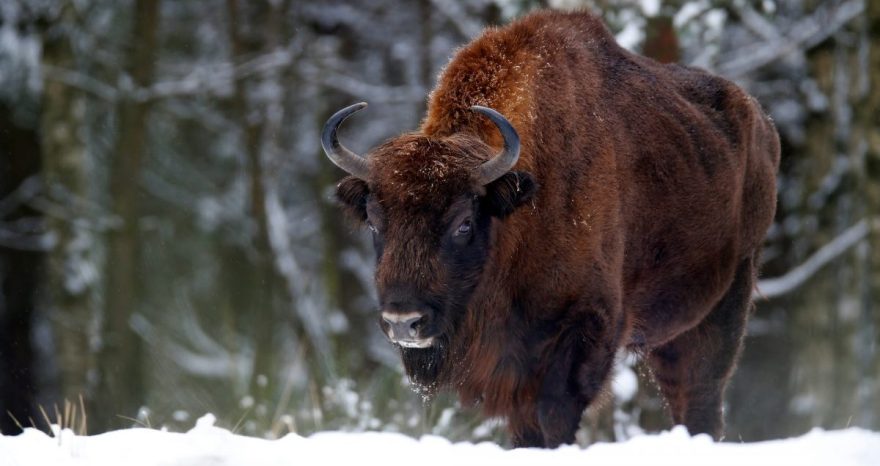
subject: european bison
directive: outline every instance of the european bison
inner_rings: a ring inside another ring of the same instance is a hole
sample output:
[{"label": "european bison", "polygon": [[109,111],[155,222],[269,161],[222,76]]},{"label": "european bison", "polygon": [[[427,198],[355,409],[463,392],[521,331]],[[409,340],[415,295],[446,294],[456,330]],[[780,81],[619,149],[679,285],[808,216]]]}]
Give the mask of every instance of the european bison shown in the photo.
[{"label": "european bison", "polygon": [[440,77],[419,130],[389,140],[362,158],[336,141],[338,124],[367,104],[352,105],[330,117],[321,140],[329,159],[352,175],[339,182],[337,196],[344,208],[370,227],[377,255],[376,281],[381,312],[380,327],[400,349],[405,370],[413,383],[429,393],[446,386],[456,390],[464,402],[479,405],[487,416],[505,416],[515,446],[556,446],[573,441],[583,412],[606,385],[616,352],[621,346],[645,356],[675,420],[694,433],[722,434],[722,396],[740,350],[763,237],[774,216],[779,147],[776,130],[757,102],[735,84],[701,70],[673,64],[663,65],[623,50],[600,21],[588,13],[534,12],[503,28],[489,29],[455,55]]}]

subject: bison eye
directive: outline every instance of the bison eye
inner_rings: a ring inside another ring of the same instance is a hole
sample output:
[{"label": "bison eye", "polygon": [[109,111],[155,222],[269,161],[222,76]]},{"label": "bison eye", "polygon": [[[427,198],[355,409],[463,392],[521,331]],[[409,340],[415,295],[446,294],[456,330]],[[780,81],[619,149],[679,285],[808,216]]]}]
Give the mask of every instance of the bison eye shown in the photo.
[{"label": "bison eye", "polygon": [[367,226],[373,234],[377,234],[378,233],[378,229],[375,227],[371,221],[367,220],[366,223]]},{"label": "bison eye", "polygon": [[455,233],[456,236],[462,236],[466,235],[470,233],[472,227],[472,223],[470,219],[468,219],[461,223]]}]

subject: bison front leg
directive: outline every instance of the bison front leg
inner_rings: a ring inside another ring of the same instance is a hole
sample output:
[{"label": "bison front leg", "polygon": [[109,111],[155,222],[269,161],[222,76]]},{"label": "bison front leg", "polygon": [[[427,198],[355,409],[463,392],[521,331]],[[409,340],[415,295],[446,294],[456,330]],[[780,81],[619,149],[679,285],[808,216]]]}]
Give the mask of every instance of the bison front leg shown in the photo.
[{"label": "bison front leg", "polygon": [[544,438],[540,428],[537,427],[534,419],[535,413],[532,409],[526,409],[525,412],[517,412],[508,417],[508,429],[510,433],[513,447],[516,448],[523,448],[544,447]]},{"label": "bison front leg", "polygon": [[604,306],[592,306],[589,310],[576,312],[576,319],[568,319],[552,354],[552,360],[542,382],[542,386],[537,403],[538,421],[546,448],[554,448],[562,444],[573,443],[584,410],[596,397],[603,387],[612,367],[620,331],[615,312]]}]

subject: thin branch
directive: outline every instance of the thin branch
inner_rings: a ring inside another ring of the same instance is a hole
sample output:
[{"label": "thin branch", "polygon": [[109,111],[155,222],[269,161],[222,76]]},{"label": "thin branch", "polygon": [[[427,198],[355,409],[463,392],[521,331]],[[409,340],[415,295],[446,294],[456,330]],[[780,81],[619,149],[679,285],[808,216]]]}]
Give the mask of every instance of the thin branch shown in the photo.
[{"label": "thin branch", "polygon": [[[168,356],[183,370],[189,374],[214,378],[223,378],[232,376],[236,379],[245,380],[245,375],[251,371],[252,362],[252,355],[247,351],[229,351],[206,333],[191,314],[191,306],[182,307],[186,327],[182,336],[164,335],[160,340],[159,335],[166,330],[150,322],[143,314],[133,314],[129,323],[132,330],[144,341],[155,346],[157,350]],[[161,340],[161,346],[155,343]]]},{"label": "thin branch", "polygon": [[199,121],[200,126],[216,135],[225,134],[231,123],[230,119],[209,106],[214,102],[209,100],[185,99],[167,99],[163,101],[160,113],[164,115],[166,111],[167,114],[181,120],[186,120],[190,119]]},{"label": "thin branch", "polygon": [[360,98],[365,98],[374,102],[383,102],[392,103],[396,102],[405,103],[417,102],[424,98],[424,93],[420,86],[401,86],[395,87],[370,84],[354,78],[340,74],[331,74],[326,74],[323,83],[324,85]]},{"label": "thin branch", "polygon": [[283,48],[278,48],[271,52],[257,56],[250,60],[243,62],[235,67],[235,78],[238,79],[255,75],[263,75],[276,72],[280,69],[289,66],[293,63],[294,56],[294,52],[297,48],[296,44]]},{"label": "thin branch", "polygon": [[35,196],[27,201],[28,206],[48,216],[77,225],[78,227],[87,228],[97,231],[107,231],[121,227],[122,222],[117,215],[107,211],[101,205],[71,191],[60,183],[47,182],[43,186],[43,195]]},{"label": "thin branch", "polygon": [[135,97],[140,101],[144,101],[184,95],[203,94],[215,93],[222,94],[230,93],[235,81],[257,75],[265,75],[289,66],[293,63],[293,54],[290,48],[276,50],[259,56],[235,66],[227,62],[195,69],[180,79],[163,80],[155,83],[147,88],[138,90]]},{"label": "thin branch", "polygon": [[847,251],[867,236],[872,229],[880,229],[880,218],[871,220],[863,219],[843,232],[818,250],[803,263],[780,277],[759,280],[757,288],[752,295],[752,299],[767,298],[774,298],[792,292],[803,284],[824,266]]},{"label": "thin branch", "polygon": [[783,39],[783,37],[779,30],[773,23],[769,21],[762,15],[753,9],[748,3],[745,3],[737,9],[737,13],[746,27],[766,41],[775,41]]},{"label": "thin branch", "polygon": [[0,200],[0,219],[12,212],[21,205],[25,204],[39,194],[42,189],[42,181],[39,176],[33,175],[24,180],[10,193],[4,198]]},{"label": "thin branch", "polygon": [[51,250],[57,243],[57,237],[50,233],[40,235],[22,236],[12,234],[0,229],[0,247],[21,251],[38,252],[43,252]]},{"label": "thin branch", "polygon": [[447,0],[430,0],[436,11],[444,15],[465,39],[471,39],[479,35],[483,28],[479,22],[472,20],[463,7],[462,2]]},{"label": "thin branch", "polygon": [[833,195],[851,172],[851,163],[849,158],[845,156],[838,156],[833,159],[832,165],[828,173],[824,176],[815,192],[811,193],[807,199],[807,205],[811,208],[817,210],[826,204],[829,197]]},{"label": "thin branch", "polygon": [[181,78],[157,81],[148,87],[137,90],[137,100],[146,101],[177,96],[200,94],[222,94],[230,92],[226,89],[233,84],[234,70],[228,62],[196,68]]}]

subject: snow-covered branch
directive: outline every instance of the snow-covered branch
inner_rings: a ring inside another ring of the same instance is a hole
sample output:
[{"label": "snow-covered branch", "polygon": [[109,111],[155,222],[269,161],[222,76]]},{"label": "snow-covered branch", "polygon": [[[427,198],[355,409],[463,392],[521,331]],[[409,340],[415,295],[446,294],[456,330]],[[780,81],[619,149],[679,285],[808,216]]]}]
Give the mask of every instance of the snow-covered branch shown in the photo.
[{"label": "snow-covered branch", "polygon": [[267,190],[266,202],[267,214],[269,225],[269,237],[272,249],[275,256],[275,266],[286,282],[291,298],[297,301],[295,308],[309,336],[320,350],[329,352],[329,344],[326,332],[322,325],[324,321],[320,314],[322,306],[315,302],[317,295],[309,288],[315,284],[310,280],[293,251],[288,230],[289,221],[275,189]]},{"label": "snow-covered branch", "polygon": [[823,267],[831,261],[840,256],[867,236],[872,229],[880,230],[880,218],[863,219],[843,232],[818,250],[803,263],[780,277],[759,280],[757,287],[752,296],[753,299],[777,297],[788,293],[798,288]]},{"label": "snow-covered branch", "polygon": [[350,95],[354,97],[372,102],[393,102],[408,103],[417,102],[424,98],[426,91],[420,86],[415,85],[397,86],[391,86],[372,84],[334,70],[305,63],[299,69],[307,79],[319,80],[323,85]]},{"label": "snow-covered branch", "polygon": [[229,63],[222,63],[217,65],[198,67],[181,78],[161,80],[156,82],[150,86],[136,91],[138,100],[145,101],[185,95],[202,94],[228,94],[234,79],[234,71]]},{"label": "snow-covered branch", "polygon": [[136,96],[138,100],[152,100],[170,97],[198,94],[227,94],[231,92],[235,81],[253,76],[261,76],[276,72],[291,65],[294,61],[294,51],[299,45],[295,43],[285,48],[280,48],[234,66],[227,62],[207,66],[197,67],[181,78],[158,81],[147,88],[138,90]]},{"label": "snow-covered branch", "polygon": [[227,62],[198,66],[181,77],[158,80],[148,87],[137,87],[128,81],[127,86],[115,86],[78,71],[43,64],[43,74],[46,79],[55,80],[88,93],[101,99],[111,102],[123,96],[128,96],[139,102],[144,102],[172,97],[202,94],[225,95],[229,93],[236,80],[258,75],[265,75],[289,66],[294,62],[294,50],[299,45],[294,43],[289,47],[269,52],[237,65]]},{"label": "snow-covered branch", "polygon": [[103,100],[110,102],[114,101],[118,97],[119,93],[118,89],[114,86],[106,83],[84,73],[77,71],[45,64],[42,64],[42,72],[44,79],[57,81],[90,94]]},{"label": "snow-covered branch", "polygon": [[44,186],[41,195],[34,196],[27,200],[27,205],[48,217],[73,224],[81,228],[85,228],[101,232],[118,228],[123,224],[120,218],[100,205],[74,193],[58,183],[47,182]]},{"label": "snow-covered branch", "polygon": [[782,35],[778,28],[771,22],[752,8],[748,3],[744,3],[738,10],[738,14],[745,26],[750,30],[766,41],[776,41],[782,39]]},{"label": "snow-covered branch", "polygon": [[48,250],[55,245],[56,238],[52,233],[47,232],[42,218],[35,216],[24,217],[8,221],[2,221],[3,217],[9,214],[22,205],[28,203],[39,195],[43,186],[41,179],[36,176],[31,176],[22,182],[7,196],[0,200],[0,246],[17,250],[40,251]]},{"label": "snow-covered branch", "polygon": [[0,218],[15,210],[19,206],[27,202],[39,194],[42,189],[42,180],[37,176],[31,176],[20,183],[19,186],[4,198],[0,200]]},{"label": "snow-covered branch", "polygon": [[[0,246],[15,250],[32,251],[46,251],[54,247],[57,242],[57,236],[50,232],[43,232],[44,228],[41,219],[33,218],[26,218],[21,221],[13,223],[4,223],[0,222]],[[33,224],[33,226],[26,228],[22,231],[21,223]],[[38,231],[29,231],[34,229]]]},{"label": "snow-covered branch", "polygon": [[252,370],[252,355],[250,349],[242,348],[231,351],[207,334],[199,323],[189,299],[181,296],[177,298],[182,305],[178,313],[177,328],[181,331],[181,335],[174,337],[167,334],[168,329],[157,326],[142,314],[136,313],[131,316],[129,325],[144,341],[154,346],[155,351],[163,353],[189,374],[215,378],[224,378],[233,375],[237,381],[245,380]]},{"label": "snow-covered branch", "polygon": [[[750,47],[743,47],[729,57],[723,57],[719,62],[717,70],[720,74],[733,79],[741,77],[793,51],[803,47],[810,48],[825,40],[863,12],[866,4],[863,0],[849,0],[835,6],[820,9],[812,15],[798,22],[790,27],[791,32],[789,36],[761,41]],[[764,30],[762,36],[773,33],[760,26],[752,20],[751,26]],[[748,15],[742,19],[748,20]]]}]

